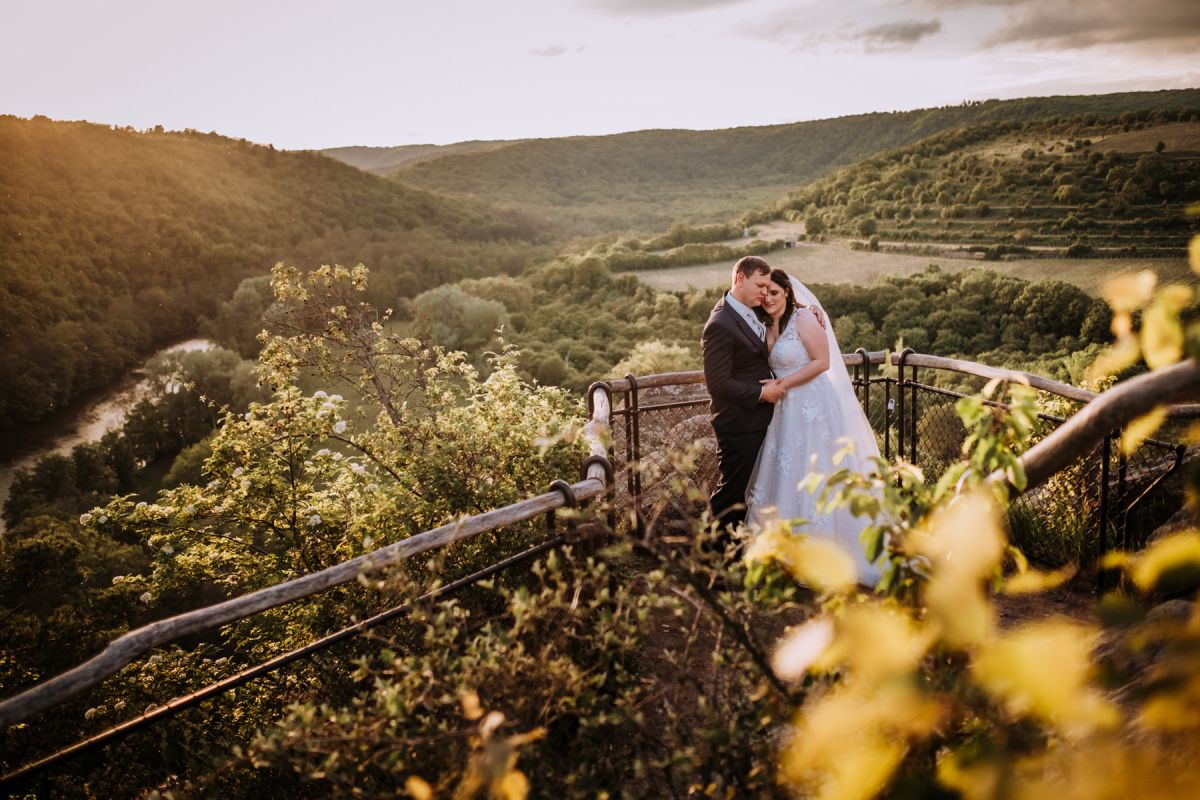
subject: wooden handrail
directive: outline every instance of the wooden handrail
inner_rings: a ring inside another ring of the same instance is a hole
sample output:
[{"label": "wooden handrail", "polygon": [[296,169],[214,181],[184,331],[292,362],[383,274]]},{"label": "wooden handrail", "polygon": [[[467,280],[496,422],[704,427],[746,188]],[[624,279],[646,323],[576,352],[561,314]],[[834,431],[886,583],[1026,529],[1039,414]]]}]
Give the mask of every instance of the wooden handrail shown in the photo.
[{"label": "wooden handrail", "polygon": [[[216,604],[143,626],[116,639],[94,658],[0,703],[0,728],[6,727],[56,705],[96,685],[151,649],[324,591],[395,564],[420,553],[534,518],[569,504],[563,492],[556,490],[495,510],[457,520],[326,569]],[[1200,365],[1192,360],[1134,378],[1099,395],[1029,373],[990,367],[963,361],[909,353],[905,364],[954,371],[981,377],[1025,382],[1037,388],[1088,404],[1022,457],[1030,489],[1094,447],[1104,436],[1160,406],[1200,398]],[[582,432],[590,450],[584,478],[568,487],[577,502],[607,493],[611,467],[607,460],[610,439],[611,393],[629,391],[630,381],[616,380],[596,385],[591,391],[592,413]],[[653,375],[637,379],[638,388],[703,383],[702,371]],[[861,353],[842,354],[848,366],[863,363]],[[1192,416],[1200,404],[1173,409],[1178,416]],[[885,352],[868,353],[871,364],[885,363]],[[988,480],[1003,481],[1007,477],[996,472]]]},{"label": "wooden handrail", "polygon": [[[150,649],[245,618],[275,607],[306,598],[396,564],[415,555],[534,518],[569,504],[563,492],[556,490],[497,509],[457,520],[319,571],[210,606],[151,623],[120,636],[96,656],[70,670],[0,702],[0,728],[4,728],[61,703],[109,677]],[[582,432],[590,453],[585,476],[569,487],[576,503],[606,494],[611,476],[607,458],[611,404],[607,390],[598,386],[593,393],[594,409]]]},{"label": "wooden handrail", "polygon": [[[1034,388],[1082,403],[1092,403],[1100,394],[1028,372],[990,366],[963,360],[913,353],[909,353],[904,360],[905,365],[930,368],[961,373],[987,379],[998,379],[1027,384]],[[1177,405],[1168,412],[1171,418],[1190,418],[1200,416],[1200,404]],[[898,365],[900,361],[900,353],[891,353],[891,364]]]},{"label": "wooden handrail", "polygon": [[[644,376],[637,376],[637,384],[639,389],[678,385],[684,385],[704,383],[703,371],[688,371],[686,372],[662,373]],[[627,392],[632,388],[629,381],[622,379],[614,379],[607,382],[614,393],[621,392]],[[842,353],[843,360],[848,368],[864,363],[860,353]],[[868,353],[870,364],[876,365],[885,363],[887,353],[883,351],[873,351]]]},{"label": "wooden handrail", "polygon": [[[567,504],[563,492],[551,491],[499,509],[464,518],[386,546],[364,555],[309,574],[213,605],[152,623],[125,634],[110,643],[101,653],[76,667],[0,703],[0,728],[6,727],[62,702],[102,681],[153,648],[248,617],[268,609],[308,597],[357,579],[359,575],[376,572],[419,554],[483,533],[532,519]],[[603,480],[587,479],[570,486],[576,501],[594,498],[604,494],[607,488]]]},{"label": "wooden handrail", "polygon": [[[1078,458],[1091,451],[1105,436],[1159,407],[1200,398],[1200,364],[1190,359],[1184,362],[1130,379],[1117,385],[1097,397],[1023,455],[1021,460],[1027,479],[1026,491],[1037,486]],[[999,471],[989,476],[989,481],[1004,482],[1008,477]]]}]

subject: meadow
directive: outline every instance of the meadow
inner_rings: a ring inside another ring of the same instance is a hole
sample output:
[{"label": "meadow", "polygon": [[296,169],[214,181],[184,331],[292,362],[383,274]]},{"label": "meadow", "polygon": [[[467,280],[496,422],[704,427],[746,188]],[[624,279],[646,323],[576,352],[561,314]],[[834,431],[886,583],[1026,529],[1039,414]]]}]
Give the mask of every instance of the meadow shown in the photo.
[{"label": "meadow", "polygon": [[[1197,283],[1197,276],[1189,270],[1186,258],[1125,259],[1119,258],[1053,258],[987,262],[980,259],[880,252],[852,248],[847,241],[817,244],[801,242],[797,246],[772,252],[766,258],[771,264],[809,283],[870,285],[887,276],[906,276],[920,273],[932,264],[950,273],[970,269],[981,269],[1030,281],[1053,279],[1074,285],[1095,296],[1104,280],[1117,274],[1146,269],[1154,270],[1161,282]],[[648,286],[661,291],[678,291],[728,286],[734,260],[659,270],[629,272]]]}]

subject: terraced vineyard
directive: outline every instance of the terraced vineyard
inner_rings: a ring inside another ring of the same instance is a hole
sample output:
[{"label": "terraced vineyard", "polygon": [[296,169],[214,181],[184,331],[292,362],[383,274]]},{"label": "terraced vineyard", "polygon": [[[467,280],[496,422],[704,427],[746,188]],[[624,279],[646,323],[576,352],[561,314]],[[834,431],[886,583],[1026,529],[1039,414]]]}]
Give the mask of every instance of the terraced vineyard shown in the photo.
[{"label": "terraced vineyard", "polygon": [[1200,227],[1196,218],[1187,218],[1185,207],[1200,200],[1200,126],[1193,111],[1174,115],[1128,115],[1106,120],[1089,118],[1047,123],[998,123],[954,131],[851,166],[790,195],[772,211],[758,215],[761,220],[780,218],[805,222],[810,234],[851,237],[867,248],[939,256],[947,245],[975,252],[988,259],[1066,257],[1181,258],[1191,235]]}]

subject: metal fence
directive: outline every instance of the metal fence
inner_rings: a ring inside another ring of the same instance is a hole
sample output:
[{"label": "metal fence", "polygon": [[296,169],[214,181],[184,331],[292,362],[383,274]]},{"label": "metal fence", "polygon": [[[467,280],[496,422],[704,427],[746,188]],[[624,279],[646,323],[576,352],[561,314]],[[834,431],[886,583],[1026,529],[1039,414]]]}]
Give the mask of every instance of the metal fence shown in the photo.
[{"label": "metal fence", "polygon": [[[537,545],[432,592],[167,703],[0,777],[0,785],[9,790],[66,761],[172,718],[184,710],[344,642],[373,627],[405,615],[413,603],[438,598],[576,539],[574,528],[564,535],[555,530],[555,510],[606,497],[605,509],[623,515],[625,526],[639,531],[688,524],[692,513],[701,510],[717,475],[715,443],[708,420],[708,395],[700,371],[627,378],[594,384],[588,393],[587,457],[581,465],[577,484],[555,481],[548,492],[508,506],[461,519],[342,564],[205,609],[201,609],[131,631],[89,662],[13,697],[0,700],[0,725],[9,725],[65,703],[157,646],[205,632],[276,606],[305,599],[417,554],[546,515],[547,538]],[[1114,431],[1095,449],[1013,504],[1013,532],[1038,560],[1054,562],[1072,553],[1037,552],[1046,525],[1075,531],[1077,556],[1094,558],[1113,546],[1134,547],[1176,507],[1162,487],[1184,462],[1184,447],[1150,439],[1132,458],[1121,455],[1115,445],[1121,431]],[[908,459],[933,476],[958,457],[966,433],[951,410],[964,391],[937,385],[937,375],[953,373],[979,380],[1018,374],[977,365],[908,352],[892,355],[861,350],[845,356],[859,399],[886,456]],[[1087,402],[1089,393],[1022,373],[1034,385],[1071,402]],[[1064,421],[1046,413],[1040,417],[1046,434]],[[895,367],[895,374],[884,374],[884,364]]]},{"label": "metal fence", "polygon": [[[1122,431],[1116,430],[1091,451],[1043,485],[1017,498],[1009,514],[1013,538],[1032,560],[1045,565],[1092,564],[1113,547],[1136,548],[1178,508],[1177,496],[1163,487],[1179,470],[1185,458],[1185,446],[1160,439],[1149,439],[1133,455],[1124,456],[1117,445]],[[631,527],[639,531],[676,524],[685,514],[703,509],[697,498],[706,496],[716,481],[716,446],[708,420],[708,396],[700,371],[626,378],[594,384],[611,392],[612,401],[613,458],[618,495]],[[905,351],[892,355],[861,350],[843,356],[864,411],[878,438],[881,453],[888,459],[900,458],[919,466],[931,480],[960,458],[967,433],[955,411],[955,403],[995,377],[1026,380],[1065,409],[1065,414],[1039,413],[1039,439],[1050,433],[1095,395],[1036,376]],[[689,471],[680,471],[672,461],[671,452],[689,451]]]}]

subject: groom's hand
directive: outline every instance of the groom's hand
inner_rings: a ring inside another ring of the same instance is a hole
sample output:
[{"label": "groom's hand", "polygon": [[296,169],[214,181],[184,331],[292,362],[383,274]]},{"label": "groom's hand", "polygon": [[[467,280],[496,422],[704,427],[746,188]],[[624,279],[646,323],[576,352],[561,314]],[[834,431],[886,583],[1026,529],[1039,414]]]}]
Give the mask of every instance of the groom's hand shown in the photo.
[{"label": "groom's hand", "polygon": [[760,401],[774,404],[786,395],[787,390],[778,379],[766,379],[760,381],[762,388],[760,394]]},{"label": "groom's hand", "polygon": [[814,316],[816,320],[823,329],[826,327],[826,321],[821,308],[815,305],[806,306]]}]

